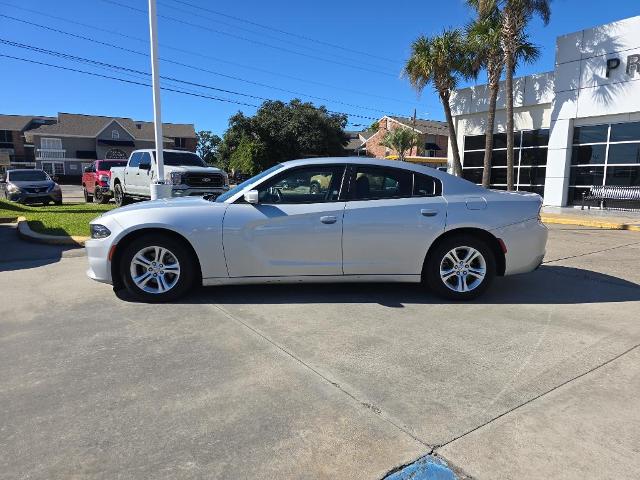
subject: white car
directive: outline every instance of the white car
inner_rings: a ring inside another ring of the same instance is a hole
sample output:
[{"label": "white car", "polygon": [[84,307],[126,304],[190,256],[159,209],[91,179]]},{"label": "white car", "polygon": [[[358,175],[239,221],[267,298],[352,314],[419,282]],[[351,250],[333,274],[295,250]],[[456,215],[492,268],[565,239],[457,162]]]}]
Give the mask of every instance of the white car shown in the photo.
[{"label": "white car", "polygon": [[540,266],[545,253],[547,230],[540,220],[541,196],[532,193],[492,191],[432,168],[395,161],[340,157],[299,160],[278,164],[212,200],[200,198],[175,198],[145,202],[112,210],[91,222],[92,239],[86,242],[89,264],[88,276],[95,280],[113,284],[115,289],[125,288],[143,301],[173,300],[197,284],[209,285],[307,281],[312,282],[425,282],[435,294],[452,299],[472,299],[487,289],[494,277],[529,272]]}]

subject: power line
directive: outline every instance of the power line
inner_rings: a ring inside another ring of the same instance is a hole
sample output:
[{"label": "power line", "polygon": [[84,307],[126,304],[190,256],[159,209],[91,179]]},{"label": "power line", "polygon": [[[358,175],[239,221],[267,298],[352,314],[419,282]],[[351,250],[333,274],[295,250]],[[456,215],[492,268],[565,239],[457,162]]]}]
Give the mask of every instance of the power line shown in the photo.
[{"label": "power line", "polygon": [[[396,75],[384,71],[372,69],[355,64],[342,62],[282,47],[246,37],[227,32],[191,22],[164,15],[158,14],[158,17],[207,31],[231,37],[237,39],[296,55],[351,68],[392,77]],[[147,11],[118,2],[114,0],[100,0],[103,2],[111,4],[147,15]]]},{"label": "power line", "polygon": [[[294,95],[296,95],[355,108],[373,111],[385,114],[390,114],[386,110],[354,104],[333,99],[304,93],[254,81],[239,77],[226,74],[189,64],[161,57],[160,60],[179,66],[245,83],[275,90]],[[83,40],[135,54],[140,56],[149,57],[147,53],[114,44],[83,35],[78,34],[29,21],[4,14],[0,14],[0,17],[4,17],[19,22]]]},{"label": "power line", "polygon": [[306,36],[276,28],[263,24],[238,17],[190,3],[182,0],[170,0],[170,1],[204,11],[223,17],[255,26],[282,34],[312,42],[322,45],[370,57],[394,63],[398,61],[389,58],[354,49]]},{"label": "power line", "polygon": [[[242,68],[294,80],[300,82],[343,91],[362,96],[401,103],[414,105],[415,102],[386,96],[369,93],[358,90],[330,84],[307,78],[305,79],[284,73],[261,68],[232,61],[209,55],[193,50],[184,49],[163,43],[158,44],[164,49],[168,49],[202,58],[232,65]],[[23,7],[0,1],[0,4],[19,10],[75,25],[128,39],[137,41],[148,45],[148,39],[134,36],[112,30],[62,17]]]},{"label": "power line", "polygon": [[[88,71],[34,60],[0,53],[0,57],[12,59],[39,65],[77,73],[80,73],[96,77],[147,87],[152,87],[149,83],[135,81]],[[196,97],[209,99],[222,102],[251,107],[260,108],[257,104],[252,104],[231,99],[219,97],[183,90],[161,86],[161,90],[188,95]],[[327,113],[342,115],[370,120],[376,120],[378,118],[361,115],[330,110],[326,109]]]}]

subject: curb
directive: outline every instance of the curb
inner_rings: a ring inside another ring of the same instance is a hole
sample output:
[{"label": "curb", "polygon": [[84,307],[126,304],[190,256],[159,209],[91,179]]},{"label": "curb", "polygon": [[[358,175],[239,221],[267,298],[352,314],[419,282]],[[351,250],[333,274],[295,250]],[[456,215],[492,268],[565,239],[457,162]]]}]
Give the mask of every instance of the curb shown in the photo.
[{"label": "curb", "polygon": [[24,217],[17,217],[17,232],[21,239],[43,244],[56,245],[63,245],[79,247],[84,247],[85,241],[89,239],[89,237],[79,236],[63,236],[49,235],[35,232],[29,227],[27,219]]},{"label": "curb", "polygon": [[17,216],[15,217],[0,217],[0,224],[12,223],[16,223],[16,222],[18,218]]},{"label": "curb", "polygon": [[543,223],[552,224],[571,225],[616,230],[640,231],[640,225],[636,224],[619,223],[597,220],[585,219],[573,217],[551,216],[542,214],[541,219]]}]

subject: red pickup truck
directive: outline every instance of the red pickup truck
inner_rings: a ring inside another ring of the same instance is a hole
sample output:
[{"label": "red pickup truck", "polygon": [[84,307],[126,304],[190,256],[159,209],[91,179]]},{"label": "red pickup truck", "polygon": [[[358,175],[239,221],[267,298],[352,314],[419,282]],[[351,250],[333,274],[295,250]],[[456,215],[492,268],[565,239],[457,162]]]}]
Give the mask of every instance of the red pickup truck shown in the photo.
[{"label": "red pickup truck", "polygon": [[82,177],[82,183],[84,198],[86,202],[94,201],[98,203],[108,203],[112,195],[110,188],[111,167],[123,167],[127,165],[127,160],[97,160],[90,166],[85,168]]}]

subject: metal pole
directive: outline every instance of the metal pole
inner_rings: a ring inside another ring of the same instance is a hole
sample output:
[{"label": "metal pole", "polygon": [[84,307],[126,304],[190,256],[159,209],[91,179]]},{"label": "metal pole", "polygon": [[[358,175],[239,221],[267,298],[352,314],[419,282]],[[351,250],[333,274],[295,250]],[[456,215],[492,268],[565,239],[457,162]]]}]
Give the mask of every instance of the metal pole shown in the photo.
[{"label": "metal pole", "polygon": [[156,170],[155,168],[156,177],[150,186],[151,200],[171,196],[164,184],[163,138],[161,111],[160,82],[158,58],[157,23],[156,0],[149,0],[149,19],[150,35],[151,57],[152,81],[154,121],[156,156]]}]

